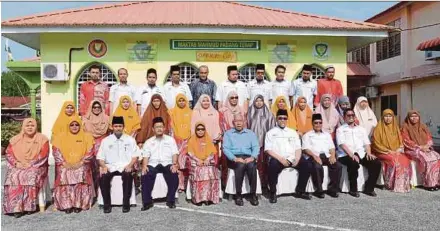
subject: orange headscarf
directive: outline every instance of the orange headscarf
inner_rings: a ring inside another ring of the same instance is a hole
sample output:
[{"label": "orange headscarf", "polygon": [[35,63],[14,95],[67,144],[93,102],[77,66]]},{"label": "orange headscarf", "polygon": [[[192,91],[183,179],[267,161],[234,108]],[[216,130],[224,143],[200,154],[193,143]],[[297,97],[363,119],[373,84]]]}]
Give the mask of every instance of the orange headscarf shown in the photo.
[{"label": "orange headscarf", "polygon": [[[207,159],[210,155],[215,153],[217,152],[215,147],[210,136],[209,135],[205,129],[205,134],[204,136],[200,138],[195,134],[190,137],[188,144],[188,153],[192,154],[202,161]],[[197,122],[195,126],[195,129],[199,126],[201,125],[206,129],[205,123],[201,122]]]},{"label": "orange headscarf", "polygon": [[[65,101],[54,124],[52,130],[52,137],[53,137],[59,133],[65,132],[67,127],[66,126],[66,125],[72,116],[79,116],[76,108],[73,101]],[[65,108],[66,110],[67,106],[72,106],[74,109],[74,113],[70,116],[68,116],[65,112]]]},{"label": "orange headscarf", "polygon": [[[406,132],[409,136],[411,140],[415,142],[418,145],[427,145],[430,134],[429,128],[423,123],[421,121],[420,113],[414,110],[410,110],[408,113],[404,123],[402,127],[402,131]],[[410,120],[411,115],[412,115],[416,113],[419,117],[419,122],[415,124],[412,124]]]},{"label": "orange headscarf", "polygon": [[[136,138],[137,143],[143,143],[150,138],[154,136],[154,133],[152,129],[153,128],[153,124],[152,122],[154,118],[158,117],[162,117],[162,118],[164,122],[165,129],[164,134],[169,134],[169,127],[170,115],[168,114],[168,110],[164,101],[161,95],[159,94],[155,94],[151,97],[151,101],[144,114],[141,121],[141,129]],[[154,108],[153,103],[154,99],[159,99],[161,103],[158,109]]]},{"label": "orange headscarf", "polygon": [[[96,100],[91,102],[85,116],[82,117],[83,121],[84,130],[92,134],[94,138],[98,138],[103,136],[107,134],[109,127],[109,118],[105,113],[104,108],[101,102]],[[95,115],[92,111],[93,110],[93,106],[96,102],[97,103],[101,106],[102,110],[100,114],[99,115]]]},{"label": "orange headscarf", "polygon": [[[23,163],[29,163],[35,159],[40,152],[44,144],[48,142],[48,138],[42,134],[37,132],[37,121],[32,118],[26,118],[23,122],[21,132],[17,135],[11,138],[9,142],[11,146],[14,155],[18,162]],[[25,133],[25,127],[30,123],[35,126],[35,133],[28,137]]]},{"label": "orange headscarf", "polygon": [[[297,98],[297,100],[293,109],[293,113],[295,117],[297,129],[300,132],[304,134],[309,131],[313,129],[312,122],[312,114],[313,114],[312,110],[307,103],[307,99],[305,97],[301,96]],[[306,105],[305,109],[301,111],[300,106],[299,108],[299,103],[301,99],[305,99]]]},{"label": "orange headscarf", "polygon": [[[139,116],[134,107],[130,96],[126,95],[120,97],[118,106],[110,119],[110,124],[114,116],[122,116],[124,119],[124,132],[129,135],[131,135],[135,132],[141,128],[141,121]],[[129,101],[129,105],[128,109],[124,109],[122,105],[124,100],[128,100]]]},{"label": "orange headscarf", "polygon": [[276,116],[279,109],[278,104],[281,100],[284,100],[286,106],[285,110],[287,110],[288,114],[287,127],[291,128],[296,130],[297,123],[294,115],[288,107],[288,102],[285,96],[278,96],[273,104],[272,103],[271,110],[276,120]]},{"label": "orange headscarf", "polygon": [[[171,126],[173,130],[175,138],[176,137],[182,139],[186,139],[190,138],[191,134],[191,119],[192,111],[189,107],[189,103],[187,98],[184,94],[180,93],[176,96],[175,102],[176,100],[175,107],[169,110],[169,114],[171,119]],[[186,105],[183,109],[178,106],[178,101],[181,99],[185,99]]]},{"label": "orange headscarf", "polygon": [[[395,117],[394,112],[390,109],[385,109],[382,114],[382,118],[375,129],[373,133],[372,148],[375,153],[386,153],[389,151],[395,151],[401,147],[403,142],[401,137],[400,130]],[[386,115],[393,115],[393,120],[389,125],[385,124],[384,119]]]},{"label": "orange headscarf", "polygon": [[93,147],[94,143],[94,139],[92,135],[86,132],[85,133],[81,127],[77,134],[72,133],[69,128],[71,123],[75,122],[82,124],[80,117],[72,117],[66,125],[66,132],[61,133],[55,136],[53,142],[52,141],[53,146],[59,149],[65,161],[70,164],[75,164],[79,163],[82,159]]}]

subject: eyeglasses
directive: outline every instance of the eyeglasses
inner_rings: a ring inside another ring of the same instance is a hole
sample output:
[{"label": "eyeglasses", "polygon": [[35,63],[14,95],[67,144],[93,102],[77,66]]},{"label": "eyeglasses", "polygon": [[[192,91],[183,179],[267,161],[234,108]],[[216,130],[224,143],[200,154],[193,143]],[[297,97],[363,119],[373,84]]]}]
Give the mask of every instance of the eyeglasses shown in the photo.
[{"label": "eyeglasses", "polygon": [[231,99],[238,99],[238,96],[233,96],[231,97],[229,98]]},{"label": "eyeglasses", "polygon": [[322,122],[313,122],[313,124],[322,124]]},{"label": "eyeglasses", "polygon": [[278,120],[288,120],[288,118],[286,117],[278,117]]},{"label": "eyeglasses", "polygon": [[205,131],[205,128],[197,128],[196,131]]},{"label": "eyeglasses", "polygon": [[95,106],[91,108],[95,109],[101,109],[101,107],[97,106]]},{"label": "eyeglasses", "polygon": [[345,116],[350,117],[354,117],[356,115],[354,114],[348,114]]},{"label": "eyeglasses", "polygon": [[76,123],[72,124],[70,124],[70,127],[79,127],[80,125]]}]

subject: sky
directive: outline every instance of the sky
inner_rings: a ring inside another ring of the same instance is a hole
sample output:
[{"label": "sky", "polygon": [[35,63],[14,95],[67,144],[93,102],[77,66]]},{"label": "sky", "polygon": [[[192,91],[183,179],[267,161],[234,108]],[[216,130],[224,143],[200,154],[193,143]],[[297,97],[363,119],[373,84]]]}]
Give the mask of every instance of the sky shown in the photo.
[{"label": "sky", "polygon": [[[397,3],[396,1],[392,2],[292,2],[269,1],[265,2],[246,2],[247,4],[260,5],[260,6],[276,8],[293,11],[335,17],[343,19],[363,21]],[[82,7],[97,5],[111,2],[1,2],[1,19],[2,21],[13,18],[39,13],[43,13],[57,10]],[[13,41],[9,40],[9,45],[15,60],[36,57],[36,51],[26,47]],[[2,71],[6,70],[4,61],[7,60],[7,55],[5,51],[5,39],[3,36],[1,40]]]}]

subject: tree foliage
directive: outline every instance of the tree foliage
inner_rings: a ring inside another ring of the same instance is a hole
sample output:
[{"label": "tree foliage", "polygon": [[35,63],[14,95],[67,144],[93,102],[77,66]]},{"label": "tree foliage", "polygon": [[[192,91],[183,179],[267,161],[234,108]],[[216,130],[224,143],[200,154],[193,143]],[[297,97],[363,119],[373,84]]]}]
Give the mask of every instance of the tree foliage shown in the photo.
[{"label": "tree foliage", "polygon": [[22,79],[13,72],[12,71],[8,71],[6,72],[2,72],[1,77],[1,96],[28,96],[30,91],[29,92],[29,88],[23,79]]}]

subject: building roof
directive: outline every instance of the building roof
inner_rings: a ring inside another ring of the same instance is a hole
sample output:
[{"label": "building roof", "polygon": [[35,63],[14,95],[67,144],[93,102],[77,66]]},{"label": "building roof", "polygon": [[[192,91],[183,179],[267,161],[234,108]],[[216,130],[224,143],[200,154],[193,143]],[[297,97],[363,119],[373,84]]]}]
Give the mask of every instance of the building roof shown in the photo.
[{"label": "building roof", "polygon": [[423,51],[427,50],[431,50],[440,51],[440,37],[439,37],[425,41],[421,43],[417,46],[417,50]]},{"label": "building roof", "polygon": [[371,22],[393,11],[394,10],[398,9],[403,6],[407,4],[408,4],[412,3],[408,1],[401,1],[390,7],[373,16],[368,19],[365,20],[365,22]]},{"label": "building roof", "polygon": [[349,30],[388,30],[392,28],[384,25],[356,21],[352,21],[328,17],[250,5],[234,2],[125,2],[127,3],[110,4],[98,6],[57,11],[11,19],[2,22],[2,27],[94,27],[98,26],[105,27],[110,27],[121,26],[128,27],[145,26],[164,27],[168,26],[181,27],[189,26],[194,27],[234,27],[267,28],[297,28],[320,29]]},{"label": "building roof", "polygon": [[371,72],[369,67],[363,64],[359,63],[347,63],[347,76],[351,77],[364,76],[373,76],[373,74]]},{"label": "building roof", "polygon": [[[30,102],[31,100],[29,96],[24,97],[18,96],[2,96],[1,99],[2,108],[7,109],[11,109],[26,108]],[[41,99],[40,95],[36,97],[37,103],[37,108],[39,108],[39,103]]]}]

